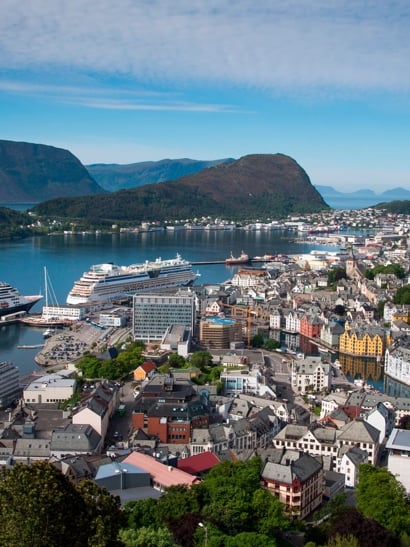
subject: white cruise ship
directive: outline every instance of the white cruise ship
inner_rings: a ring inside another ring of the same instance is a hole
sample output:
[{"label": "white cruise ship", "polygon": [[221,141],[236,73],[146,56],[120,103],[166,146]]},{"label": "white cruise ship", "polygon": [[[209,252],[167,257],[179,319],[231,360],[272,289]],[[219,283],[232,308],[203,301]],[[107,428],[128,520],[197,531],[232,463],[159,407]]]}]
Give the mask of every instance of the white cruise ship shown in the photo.
[{"label": "white cruise ship", "polygon": [[183,259],[178,253],[176,258],[163,260],[159,257],[154,261],[147,261],[141,264],[135,264],[128,266],[119,266],[112,263],[93,265],[88,272],[84,272],[80,279],[75,282],[66,299],[67,304],[72,305],[95,303],[115,300],[144,291],[155,290],[193,284],[197,276],[192,270],[191,263]]},{"label": "white cruise ship", "polygon": [[8,283],[2,282],[0,280],[0,316],[7,315],[22,311],[28,312],[34,305],[37,302],[42,298],[42,295],[25,296],[21,295],[17,289],[13,287]]}]

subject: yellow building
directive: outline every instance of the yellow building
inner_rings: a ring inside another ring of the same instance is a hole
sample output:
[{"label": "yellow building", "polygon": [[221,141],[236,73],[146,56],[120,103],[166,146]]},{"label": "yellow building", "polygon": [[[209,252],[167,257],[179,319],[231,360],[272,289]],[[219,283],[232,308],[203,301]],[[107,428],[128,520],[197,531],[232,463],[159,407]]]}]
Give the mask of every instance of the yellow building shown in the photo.
[{"label": "yellow building", "polygon": [[346,328],[345,332],[340,336],[339,343],[339,352],[347,354],[366,357],[381,357],[384,355],[385,347],[389,342],[387,334],[381,327],[361,327],[359,328]]}]

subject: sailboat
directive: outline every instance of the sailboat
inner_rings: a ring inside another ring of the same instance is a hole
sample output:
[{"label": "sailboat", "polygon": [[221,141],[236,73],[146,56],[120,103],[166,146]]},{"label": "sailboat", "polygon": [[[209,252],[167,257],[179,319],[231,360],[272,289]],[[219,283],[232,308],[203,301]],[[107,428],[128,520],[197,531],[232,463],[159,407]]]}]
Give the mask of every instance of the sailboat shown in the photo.
[{"label": "sailboat", "polygon": [[33,326],[46,326],[47,328],[42,335],[46,338],[54,334],[54,330],[50,327],[64,326],[64,321],[55,317],[50,309],[50,306],[58,306],[57,299],[50,279],[46,267],[44,267],[45,306],[43,306],[41,315],[26,317],[21,319],[22,322]]}]

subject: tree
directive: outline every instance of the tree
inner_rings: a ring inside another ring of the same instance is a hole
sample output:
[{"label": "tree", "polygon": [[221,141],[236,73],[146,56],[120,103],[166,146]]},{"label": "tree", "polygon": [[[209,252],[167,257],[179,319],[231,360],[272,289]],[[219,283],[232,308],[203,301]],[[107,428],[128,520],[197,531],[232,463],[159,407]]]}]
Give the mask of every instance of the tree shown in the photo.
[{"label": "tree", "polygon": [[120,498],[112,496],[105,488],[99,488],[93,481],[86,480],[79,483],[77,490],[81,495],[86,504],[86,516],[88,532],[88,545],[91,547],[105,547],[111,545],[116,545],[116,539],[122,525],[125,524],[125,518],[121,508]]},{"label": "tree", "polygon": [[410,302],[410,285],[406,284],[398,289],[395,294],[393,301],[396,304],[409,304]]},{"label": "tree", "polygon": [[267,340],[266,340],[263,347],[268,351],[272,351],[279,348],[280,346],[280,342],[277,340],[270,338]]},{"label": "tree", "polygon": [[369,464],[364,464],[359,467],[359,481],[357,489],[357,507],[364,516],[375,520],[382,526],[390,530],[398,536],[403,532],[410,532],[410,509],[406,497],[405,489],[387,469],[374,467]]},{"label": "tree", "polygon": [[263,335],[258,333],[253,336],[251,342],[252,347],[261,348],[264,344],[264,339]]},{"label": "tree", "polygon": [[80,493],[59,470],[45,462],[37,462],[30,465],[16,464],[13,468],[2,471],[0,481],[0,544],[10,547],[32,546],[57,547],[62,545],[82,547],[87,544],[87,535],[88,527],[85,517],[87,509],[86,504]]},{"label": "tree", "polygon": [[193,353],[190,359],[192,366],[200,369],[201,371],[211,366],[212,366],[213,362],[212,356],[209,352],[205,351],[200,351]]},{"label": "tree", "polygon": [[94,546],[99,547],[113,547],[117,545],[117,535],[122,522],[122,513],[119,500],[112,497],[105,489],[101,489],[89,480],[75,486],[54,466],[46,462],[36,462],[30,465],[16,464],[13,468],[1,471],[0,480],[0,544],[10,547],[17,547],[28,545],[35,547],[58,547],[65,545],[72,547]]},{"label": "tree", "polygon": [[186,364],[185,358],[177,354],[170,354],[168,358],[168,364],[170,368],[184,368]]},{"label": "tree", "polygon": [[142,527],[137,530],[133,529],[122,529],[119,535],[120,539],[126,547],[173,547],[176,545],[170,532],[162,526],[157,528],[149,527]]}]

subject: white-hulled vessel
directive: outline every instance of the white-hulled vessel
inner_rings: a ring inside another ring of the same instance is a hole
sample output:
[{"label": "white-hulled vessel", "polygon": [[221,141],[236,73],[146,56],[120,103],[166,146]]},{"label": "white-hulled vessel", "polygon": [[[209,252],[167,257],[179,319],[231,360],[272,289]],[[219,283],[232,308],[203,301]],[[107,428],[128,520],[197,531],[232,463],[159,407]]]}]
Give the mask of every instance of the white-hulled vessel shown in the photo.
[{"label": "white-hulled vessel", "polygon": [[17,289],[13,287],[8,283],[0,281],[0,316],[12,314],[20,311],[24,311],[28,312],[42,297],[42,295],[25,296],[21,295]]},{"label": "white-hulled vessel", "polygon": [[177,254],[176,258],[164,260],[158,258],[154,261],[147,261],[141,264],[135,264],[128,266],[119,266],[112,263],[105,263],[92,266],[88,272],[84,272],[80,279],[75,282],[66,299],[67,304],[73,305],[95,303],[120,299],[139,292],[181,286],[186,286],[192,284],[197,276],[192,270],[192,264]]}]

